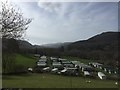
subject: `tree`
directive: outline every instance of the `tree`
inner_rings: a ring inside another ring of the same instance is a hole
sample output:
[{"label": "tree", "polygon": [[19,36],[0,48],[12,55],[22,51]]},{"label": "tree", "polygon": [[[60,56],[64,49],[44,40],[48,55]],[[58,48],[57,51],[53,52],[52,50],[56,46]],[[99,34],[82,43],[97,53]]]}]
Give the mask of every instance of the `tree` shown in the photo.
[{"label": "tree", "polygon": [[25,31],[28,27],[28,24],[33,20],[31,19],[25,18],[23,17],[23,13],[21,12],[19,8],[18,9],[14,8],[12,4],[7,2],[1,2],[2,10],[0,13],[0,17],[3,17],[1,18],[0,19],[0,25],[2,25],[2,29],[0,31],[1,35],[2,33],[2,38],[12,38],[17,39],[22,37]]},{"label": "tree", "polygon": [[[19,48],[18,43],[16,40],[16,39],[20,39],[24,34],[28,27],[28,24],[33,20],[31,19],[25,18],[23,17],[23,13],[21,12],[19,8],[18,9],[14,8],[14,6],[10,3],[6,1],[7,2],[1,2],[2,9],[0,13],[0,26],[2,26],[1,30],[0,28],[0,32],[2,35],[1,34],[0,38],[2,38],[2,43],[3,41],[2,48],[3,48],[2,51],[2,57],[3,73],[14,73],[15,71],[19,71],[15,69],[17,68],[18,67],[15,61],[15,53],[17,53],[16,50],[17,52]],[[22,66],[21,68],[23,68]]]}]

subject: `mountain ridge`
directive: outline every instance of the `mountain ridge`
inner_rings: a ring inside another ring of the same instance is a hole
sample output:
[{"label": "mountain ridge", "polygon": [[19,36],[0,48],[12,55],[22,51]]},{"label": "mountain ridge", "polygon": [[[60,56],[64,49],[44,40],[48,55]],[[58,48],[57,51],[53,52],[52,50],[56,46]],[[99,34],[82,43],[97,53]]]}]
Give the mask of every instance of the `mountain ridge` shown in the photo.
[{"label": "mountain ridge", "polygon": [[120,32],[104,32],[100,34],[98,34],[86,40],[75,41],[73,42],[68,42],[54,43],[49,44],[37,45],[33,45],[27,41],[21,40],[18,41],[19,43],[20,48],[60,48],[62,46],[66,46],[71,47],[72,46],[76,47],[81,46],[85,46],[89,44],[90,46],[95,45],[95,44],[99,46],[105,44],[109,44],[117,41],[118,40],[118,36],[117,38],[118,34],[120,34]]}]

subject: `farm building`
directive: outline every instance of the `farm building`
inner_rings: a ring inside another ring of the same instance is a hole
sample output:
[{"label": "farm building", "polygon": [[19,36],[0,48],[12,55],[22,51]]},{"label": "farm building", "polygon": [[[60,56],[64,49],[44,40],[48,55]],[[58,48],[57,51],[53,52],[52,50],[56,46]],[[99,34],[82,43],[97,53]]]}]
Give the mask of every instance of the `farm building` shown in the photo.
[{"label": "farm building", "polygon": [[98,77],[101,79],[106,79],[106,75],[104,73],[100,72],[98,72]]}]

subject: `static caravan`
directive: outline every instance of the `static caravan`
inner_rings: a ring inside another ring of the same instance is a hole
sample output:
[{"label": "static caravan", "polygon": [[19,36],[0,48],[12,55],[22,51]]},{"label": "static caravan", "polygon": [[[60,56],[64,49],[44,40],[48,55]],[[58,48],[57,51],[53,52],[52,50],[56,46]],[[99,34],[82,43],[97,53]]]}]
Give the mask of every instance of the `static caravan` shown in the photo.
[{"label": "static caravan", "polygon": [[104,71],[107,72],[107,70],[108,69],[104,68]]},{"label": "static caravan", "polygon": [[45,56],[41,56],[41,59],[48,58]]},{"label": "static caravan", "polygon": [[71,60],[72,64],[74,64],[75,67],[79,66],[80,62],[78,61],[72,61]]},{"label": "static caravan", "polygon": [[39,62],[47,62],[47,59],[39,59]]},{"label": "static caravan", "polygon": [[65,69],[61,70],[61,73],[65,73],[67,71],[66,67]]},{"label": "static caravan", "polygon": [[48,57],[44,56],[39,57],[43,60],[47,60],[47,58]]},{"label": "static caravan", "polygon": [[63,61],[68,59],[59,58],[58,59],[62,61]]},{"label": "static caravan", "polygon": [[53,62],[52,65],[53,68],[57,68],[61,70],[62,68],[63,70],[63,64],[62,66],[61,62]]},{"label": "static caravan", "polygon": [[58,61],[62,62],[60,63],[67,61],[67,59],[58,58]]},{"label": "static caravan", "polygon": [[62,62],[53,62],[52,65],[55,67],[63,65],[60,63]]},{"label": "static caravan", "polygon": [[33,72],[33,68],[28,68],[29,73],[30,72]]},{"label": "static caravan", "polygon": [[85,64],[79,64],[79,66],[82,71],[82,72],[87,71],[92,72],[93,70],[93,68],[92,67]]},{"label": "static caravan", "polygon": [[90,76],[90,73],[88,71],[84,71],[84,76]]},{"label": "static caravan", "polygon": [[69,68],[73,68],[75,66],[71,63],[64,63],[63,66]]},{"label": "static caravan", "polygon": [[103,68],[105,72],[108,72],[109,74],[113,73],[117,73],[114,71],[117,71],[117,69],[113,67],[107,66]]},{"label": "static caravan", "polygon": [[52,57],[49,58],[52,60],[56,59],[58,58]]},{"label": "static caravan", "polygon": [[40,57],[42,55],[38,54],[34,54],[34,57]]},{"label": "static caravan", "polygon": [[103,80],[104,79],[106,79],[106,75],[104,73],[100,72],[98,72],[98,77]]},{"label": "static caravan", "polygon": [[65,60],[67,61],[63,61],[61,62],[64,67],[68,67],[71,68],[69,67],[73,68],[74,66],[74,65],[71,61]]},{"label": "static caravan", "polygon": [[47,67],[43,68],[43,71],[48,72],[50,71],[50,67]]},{"label": "static caravan", "polygon": [[58,61],[58,59],[54,57],[50,57],[50,58],[54,63],[54,61]]},{"label": "static caravan", "polygon": [[92,62],[93,67],[99,68],[104,65],[99,63],[94,62],[93,64]]},{"label": "static caravan", "polygon": [[60,72],[62,73],[60,74],[67,75],[71,75],[75,76],[79,75],[79,73],[77,69],[78,68],[66,68]]},{"label": "static caravan", "polygon": [[46,67],[47,65],[47,63],[45,62],[37,62],[37,66],[42,67]]},{"label": "static caravan", "polygon": [[54,72],[58,71],[58,68],[54,68],[50,71]]}]

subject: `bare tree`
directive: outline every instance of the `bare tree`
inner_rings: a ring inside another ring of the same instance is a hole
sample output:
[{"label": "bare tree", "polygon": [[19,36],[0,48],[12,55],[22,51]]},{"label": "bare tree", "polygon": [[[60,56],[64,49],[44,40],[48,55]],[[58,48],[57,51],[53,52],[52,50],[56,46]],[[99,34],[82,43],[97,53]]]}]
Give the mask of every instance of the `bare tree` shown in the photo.
[{"label": "bare tree", "polygon": [[[19,50],[19,48],[15,48],[13,47],[16,47],[18,43],[15,44],[13,43],[17,40],[15,39],[20,39],[24,34],[27,28],[28,28],[28,24],[32,21],[32,19],[26,18],[24,18],[23,14],[20,9],[13,6],[13,4],[12,4],[7,1],[8,2],[0,2],[1,5],[0,6],[1,7],[3,8],[0,10],[0,25],[1,27],[2,25],[2,29],[0,26],[0,33],[1,34],[3,35],[0,35],[0,39],[2,38],[2,46],[5,46],[5,48],[2,47],[2,69],[3,71],[1,72],[6,73],[11,73],[15,72],[15,71],[18,66],[17,67],[15,60],[16,62],[15,58],[16,60],[15,56],[16,57],[14,53],[18,53],[13,51],[15,50],[16,49],[18,52]],[[14,42],[11,41],[12,39]],[[8,42],[5,41],[7,40]],[[13,48],[14,48],[14,50],[12,49]],[[23,68],[22,66],[21,68]]]},{"label": "bare tree", "polygon": [[3,17],[1,18],[0,19],[0,25],[2,25],[2,29],[0,31],[1,35],[2,33],[2,38],[12,38],[16,39],[21,38],[28,27],[28,24],[33,20],[31,19],[25,18],[24,19],[23,14],[18,7],[18,9],[16,9],[11,3],[5,2],[1,2],[2,10],[0,14],[0,17]]}]

